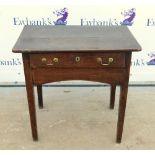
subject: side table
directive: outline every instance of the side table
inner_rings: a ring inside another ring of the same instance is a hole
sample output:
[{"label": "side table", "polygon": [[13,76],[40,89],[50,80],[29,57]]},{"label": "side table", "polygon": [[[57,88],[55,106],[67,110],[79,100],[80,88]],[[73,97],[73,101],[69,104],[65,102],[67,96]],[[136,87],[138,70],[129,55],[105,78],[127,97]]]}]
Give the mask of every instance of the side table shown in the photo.
[{"label": "side table", "polygon": [[34,85],[36,85],[38,94],[39,107],[43,109],[42,84],[59,81],[72,80],[80,80],[95,81],[104,83],[108,83],[111,85],[110,108],[113,109],[114,105],[116,85],[120,85],[120,93],[119,108],[117,128],[117,133],[116,140],[119,144],[121,142],[122,136],[125,112],[128,88],[129,75],[130,71],[131,56],[133,51],[140,51],[141,49],[140,45],[137,42],[126,26],[113,26],[107,27],[103,26],[95,26],[93,27],[85,26],[25,26],[23,30],[12,51],[15,53],[22,53],[27,93],[31,125],[33,139],[38,140],[37,126],[35,105],[34,98]]}]

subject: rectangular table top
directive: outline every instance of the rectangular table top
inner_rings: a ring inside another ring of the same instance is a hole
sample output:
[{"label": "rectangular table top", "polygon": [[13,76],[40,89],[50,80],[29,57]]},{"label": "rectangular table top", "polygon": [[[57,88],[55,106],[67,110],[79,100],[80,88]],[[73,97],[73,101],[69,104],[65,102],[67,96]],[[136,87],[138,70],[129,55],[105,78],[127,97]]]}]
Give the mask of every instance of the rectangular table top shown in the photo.
[{"label": "rectangular table top", "polygon": [[99,52],[112,51],[125,51],[123,52],[132,51],[140,51],[141,49],[140,45],[138,43],[134,37],[129,30],[127,26],[25,26],[12,50],[13,52],[18,53],[23,53],[56,52],[71,52],[69,51],[76,52],[96,52],[101,51]]}]

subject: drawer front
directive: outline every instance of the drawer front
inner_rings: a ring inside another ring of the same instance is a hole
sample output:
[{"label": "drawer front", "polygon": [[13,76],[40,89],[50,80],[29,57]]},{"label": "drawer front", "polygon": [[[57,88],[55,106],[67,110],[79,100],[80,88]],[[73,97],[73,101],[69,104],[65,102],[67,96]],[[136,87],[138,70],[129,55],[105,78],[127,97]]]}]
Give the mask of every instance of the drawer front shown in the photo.
[{"label": "drawer front", "polygon": [[76,53],[69,53],[65,52],[67,53],[55,53],[37,54],[30,54],[30,64],[31,68],[45,67],[62,68],[72,68],[76,67],[83,68],[107,68],[105,67],[121,68],[125,67],[125,54],[120,52],[116,53]]}]

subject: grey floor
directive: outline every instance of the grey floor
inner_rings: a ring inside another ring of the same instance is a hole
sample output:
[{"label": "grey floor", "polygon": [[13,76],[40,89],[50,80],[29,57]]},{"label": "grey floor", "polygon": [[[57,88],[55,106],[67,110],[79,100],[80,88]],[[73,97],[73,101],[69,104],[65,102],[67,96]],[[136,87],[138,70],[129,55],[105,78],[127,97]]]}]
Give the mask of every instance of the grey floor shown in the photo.
[{"label": "grey floor", "polygon": [[28,109],[26,97],[25,87],[1,87],[0,90],[0,149],[111,149],[155,149],[155,87],[129,87],[127,106],[122,143],[120,144],[115,143],[118,108],[119,86],[117,89],[115,110],[109,110],[109,87],[43,87],[44,95],[44,109],[40,110],[37,105],[37,97],[36,100],[36,106],[39,138],[39,142],[33,142],[31,134]]}]

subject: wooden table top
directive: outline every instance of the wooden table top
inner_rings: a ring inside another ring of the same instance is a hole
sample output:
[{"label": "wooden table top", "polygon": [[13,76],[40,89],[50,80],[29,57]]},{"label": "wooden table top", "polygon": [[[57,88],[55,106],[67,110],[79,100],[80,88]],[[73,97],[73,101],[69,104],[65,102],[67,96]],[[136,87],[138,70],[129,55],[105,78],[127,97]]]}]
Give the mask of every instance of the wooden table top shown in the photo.
[{"label": "wooden table top", "polygon": [[20,53],[53,52],[71,52],[69,51],[76,52],[96,52],[101,51],[99,52],[112,51],[125,51],[123,52],[132,51],[140,51],[141,49],[140,45],[138,43],[129,30],[126,26],[25,26],[14,47],[12,51],[16,53]]}]

